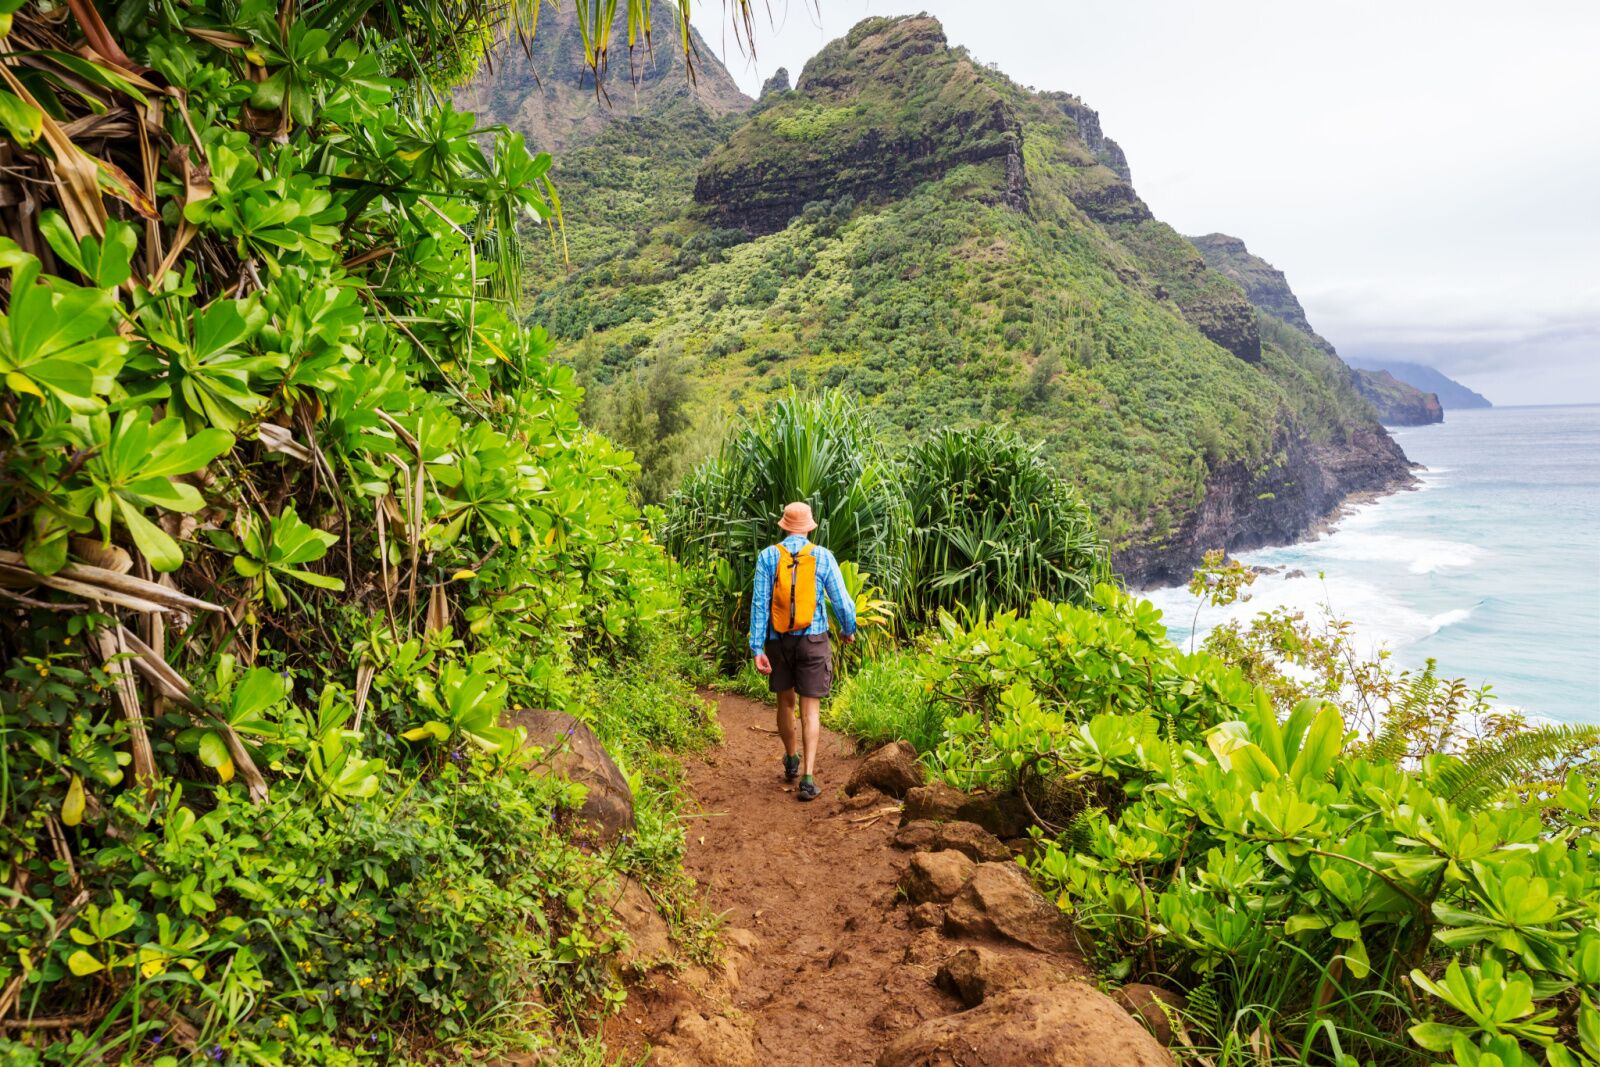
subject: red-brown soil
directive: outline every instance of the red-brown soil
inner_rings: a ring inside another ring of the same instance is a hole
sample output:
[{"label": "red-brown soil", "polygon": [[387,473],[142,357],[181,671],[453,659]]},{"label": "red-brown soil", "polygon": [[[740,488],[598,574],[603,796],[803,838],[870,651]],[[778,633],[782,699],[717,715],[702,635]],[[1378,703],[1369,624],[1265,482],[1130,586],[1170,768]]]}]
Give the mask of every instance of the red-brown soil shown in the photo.
[{"label": "red-brown soil", "polygon": [[842,788],[859,760],[849,739],[825,730],[816,766],[821,798],[802,804],[783,780],[773,709],[746,698],[722,695],[716,698],[726,743],[685,764],[695,817],[689,819],[687,870],[700,883],[707,908],[725,916],[726,927],[750,930],[760,939],[753,955],[739,962],[736,981],[717,986],[721,1006],[706,1005],[689,976],[659,970],[632,989],[624,1009],[604,1028],[608,1049],[617,1062],[632,1063],[671,1029],[680,1012],[734,1009],[754,1023],[755,1050],[761,1062],[830,1065],[871,1064],[892,1039],[921,1020],[959,1011],[963,1005],[931,983],[941,958],[958,947],[912,927],[896,887],[910,856],[888,846],[899,821],[899,802],[884,798],[845,798]]}]

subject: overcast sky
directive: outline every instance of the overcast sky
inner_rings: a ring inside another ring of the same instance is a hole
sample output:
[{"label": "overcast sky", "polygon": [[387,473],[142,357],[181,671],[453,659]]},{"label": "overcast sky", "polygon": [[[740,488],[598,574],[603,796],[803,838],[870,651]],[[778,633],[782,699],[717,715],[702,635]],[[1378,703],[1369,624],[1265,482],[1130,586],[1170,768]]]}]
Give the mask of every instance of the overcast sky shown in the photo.
[{"label": "overcast sky", "polygon": [[770,0],[773,22],[759,19],[754,63],[733,48],[718,0],[699,0],[698,26],[748,93],[781,65],[796,79],[808,56],[863,17],[926,10],[943,21],[949,39],[1028,86],[1074,92],[1100,112],[1105,132],[1125,148],[1137,189],[1158,216],[1186,234],[1227,231],[1285,272],[1315,327],[1349,357],[1388,355],[1431,364],[1502,404],[1600,402],[1600,2],[1593,0],[1320,0],[913,0],[909,6],[875,0]]}]

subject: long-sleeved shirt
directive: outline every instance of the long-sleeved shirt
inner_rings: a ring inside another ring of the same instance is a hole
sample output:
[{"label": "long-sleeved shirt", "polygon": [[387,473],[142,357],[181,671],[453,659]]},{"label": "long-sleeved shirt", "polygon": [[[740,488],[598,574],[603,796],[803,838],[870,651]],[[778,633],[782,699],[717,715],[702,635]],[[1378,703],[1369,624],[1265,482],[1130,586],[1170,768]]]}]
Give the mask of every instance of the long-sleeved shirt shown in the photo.
[{"label": "long-sleeved shirt", "polygon": [[[828,633],[829,627],[828,603],[831,602],[838,615],[842,633],[853,636],[857,627],[853,600],[846,591],[838,564],[831,551],[815,545],[812,550],[816,558],[817,607],[810,625],[803,632],[808,635]],[[771,627],[771,603],[779,556],[777,546],[769,546],[759,553],[755,572],[749,640],[752,654],[762,654],[767,638],[779,636]],[[780,543],[792,553],[797,552],[808,540],[804,535],[790,535]]]}]

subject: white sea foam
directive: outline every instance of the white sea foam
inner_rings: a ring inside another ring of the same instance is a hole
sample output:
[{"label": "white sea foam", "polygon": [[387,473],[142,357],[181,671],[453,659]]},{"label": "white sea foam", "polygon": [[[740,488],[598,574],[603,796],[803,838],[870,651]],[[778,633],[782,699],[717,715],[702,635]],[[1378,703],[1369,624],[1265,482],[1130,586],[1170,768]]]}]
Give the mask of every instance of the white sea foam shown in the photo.
[{"label": "white sea foam", "polygon": [[1329,559],[1360,562],[1403,563],[1411,574],[1428,574],[1447,569],[1470,567],[1482,557],[1483,549],[1465,542],[1390,534],[1369,533],[1347,527],[1317,546],[1317,554]]}]

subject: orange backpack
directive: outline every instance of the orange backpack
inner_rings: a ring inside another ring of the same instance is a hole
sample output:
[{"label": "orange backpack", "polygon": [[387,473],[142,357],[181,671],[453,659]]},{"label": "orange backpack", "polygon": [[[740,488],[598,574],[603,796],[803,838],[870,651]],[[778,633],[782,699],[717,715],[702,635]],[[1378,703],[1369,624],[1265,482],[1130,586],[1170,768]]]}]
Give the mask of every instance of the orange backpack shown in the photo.
[{"label": "orange backpack", "polygon": [[777,545],[779,559],[775,577],[772,601],[772,628],[780,634],[801,632],[811,625],[816,609],[816,558],[812,551],[814,546],[808,543],[792,554],[783,544]]}]

